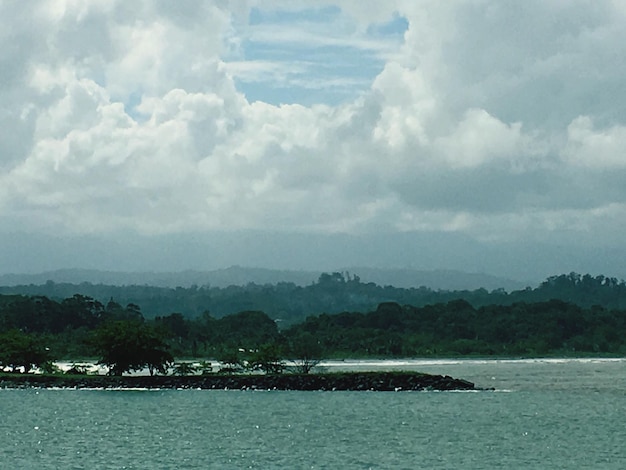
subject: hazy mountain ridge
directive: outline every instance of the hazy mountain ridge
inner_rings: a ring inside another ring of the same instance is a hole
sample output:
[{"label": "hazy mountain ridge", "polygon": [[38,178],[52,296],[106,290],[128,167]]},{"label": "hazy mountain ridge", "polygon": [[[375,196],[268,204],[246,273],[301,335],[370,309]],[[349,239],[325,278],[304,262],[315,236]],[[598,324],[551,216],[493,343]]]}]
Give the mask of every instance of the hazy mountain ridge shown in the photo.
[{"label": "hazy mountain ridge", "polygon": [[[0,274],[0,285],[5,286],[30,285],[40,285],[50,281],[57,283],[79,284],[83,283],[100,284],[116,286],[139,285],[171,288],[197,286],[227,287],[233,285],[243,286],[252,283],[260,285],[289,282],[302,286],[309,285],[317,281],[323,271],[307,271],[285,270],[232,266],[228,268],[206,271],[188,270],[177,272],[137,272],[105,271],[85,269],[63,269],[33,274]],[[365,267],[352,267],[327,271],[347,273],[351,276],[358,276],[363,283],[372,282],[379,285],[390,285],[401,288],[418,287],[422,286],[437,290],[472,290],[482,288],[487,290],[502,289],[509,291],[524,288],[528,283],[480,273],[469,273],[453,270],[421,270],[404,268],[388,269]]]},{"label": "hazy mountain ridge", "polygon": [[82,269],[63,269],[34,274],[10,274],[0,275],[0,285],[6,286],[27,285],[33,284],[38,285],[51,281],[57,283],[80,284],[85,282],[93,284],[100,284],[116,286],[142,285],[167,288],[199,286],[226,287],[232,285],[245,285],[252,282],[259,284],[272,284],[280,282],[293,282],[299,285],[307,285],[316,280],[320,273],[313,273],[302,271],[286,271],[257,268],[242,268],[234,266],[229,268],[207,271],[188,270],[176,272],[138,272],[106,271]]},{"label": "hazy mountain ridge", "polygon": [[355,267],[344,270],[344,271],[358,275],[362,282],[373,282],[381,286],[389,285],[400,288],[425,287],[436,290],[473,290],[483,288],[487,290],[502,289],[509,291],[526,288],[530,283],[505,278],[482,273],[472,273],[455,270],[419,270],[407,268],[387,269],[360,267]]}]

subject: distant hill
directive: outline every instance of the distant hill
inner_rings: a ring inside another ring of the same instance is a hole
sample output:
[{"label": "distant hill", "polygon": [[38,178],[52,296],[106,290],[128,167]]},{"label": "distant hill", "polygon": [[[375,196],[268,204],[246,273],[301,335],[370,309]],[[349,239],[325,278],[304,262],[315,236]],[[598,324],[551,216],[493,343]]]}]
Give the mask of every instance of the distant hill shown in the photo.
[{"label": "distant hill", "polygon": [[[122,306],[132,304],[139,307],[147,319],[179,313],[188,318],[196,318],[208,312],[216,318],[244,311],[262,311],[285,326],[299,322],[311,315],[375,311],[380,304],[391,302],[416,307],[448,303],[461,299],[476,308],[491,305],[512,305],[519,302],[534,303],[558,299],[587,309],[595,306],[626,311],[626,283],[615,278],[574,273],[551,276],[536,287],[526,286],[516,290],[505,290],[510,286],[496,278],[452,272],[423,273],[405,270],[383,272],[354,269],[320,274],[315,281],[316,273],[298,273],[299,279],[290,272],[263,270],[250,270],[236,267],[215,272],[197,273],[152,274],[144,277],[115,277],[115,273],[91,273],[100,277],[78,277],[82,282],[73,282],[69,277],[53,279],[55,273],[46,273],[46,282],[36,284],[37,278],[15,279],[26,283],[10,286],[0,284],[0,295],[42,296],[59,301],[78,295],[90,297],[105,305],[112,300]],[[378,283],[373,280],[376,275],[381,276]],[[149,285],[159,281],[161,286]],[[71,272],[63,271],[65,277]]]},{"label": "distant hill", "polygon": [[356,267],[343,270],[361,277],[361,282],[372,282],[382,286],[389,285],[400,288],[425,287],[436,290],[460,291],[465,290],[473,290],[483,288],[487,290],[503,289],[507,291],[522,289],[530,285],[528,282],[523,282],[480,273],[469,273],[453,270],[427,270],[405,269],[387,269],[360,267]]},{"label": "distant hill", "polygon": [[[270,269],[233,266],[228,268],[209,271],[199,271],[189,270],[178,272],[122,272],[79,269],[64,269],[34,274],[8,274],[0,275],[0,286],[40,285],[50,281],[57,283],[79,284],[83,283],[100,284],[115,286],[144,285],[158,287],[189,287],[195,285],[199,286],[226,287],[233,285],[244,286],[250,283],[261,285],[289,282],[302,286],[307,286],[317,281],[322,272],[316,271],[274,270]],[[362,283],[372,282],[381,286],[390,285],[401,288],[426,287],[436,290],[472,290],[481,288],[492,290],[501,288],[509,291],[524,288],[528,283],[477,273],[468,273],[450,270],[437,270],[433,271],[409,269],[385,269],[361,267],[342,268],[336,271],[360,277]]]},{"label": "distant hill", "polygon": [[229,268],[210,271],[201,271],[189,270],[178,272],[126,272],[79,269],[64,269],[34,274],[10,274],[0,275],[0,285],[5,286],[28,285],[40,285],[50,281],[57,283],[79,284],[83,283],[100,284],[115,286],[143,285],[157,287],[189,287],[194,285],[201,286],[224,287],[232,285],[245,285],[249,283],[264,284],[272,284],[286,281],[301,285],[306,285],[315,281],[320,273],[315,273],[300,271],[286,271],[257,268],[245,268],[234,266]]}]

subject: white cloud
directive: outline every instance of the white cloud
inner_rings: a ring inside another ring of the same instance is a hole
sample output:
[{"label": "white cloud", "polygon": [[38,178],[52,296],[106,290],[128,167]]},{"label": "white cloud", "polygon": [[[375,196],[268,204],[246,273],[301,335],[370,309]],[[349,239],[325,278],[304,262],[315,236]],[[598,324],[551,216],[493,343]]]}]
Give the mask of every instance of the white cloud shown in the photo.
[{"label": "white cloud", "polygon": [[[626,135],[621,84],[626,74],[623,62],[615,58],[626,46],[624,12],[611,3],[555,2],[339,2],[342,18],[354,22],[323,40],[328,27],[320,24],[303,31],[304,23],[281,29],[244,25],[250,5],[237,6],[237,17],[219,1],[174,6],[171,2],[74,2],[43,2],[30,22],[31,6],[14,2],[0,6],[0,169],[0,216],[28,230],[55,230],[65,234],[127,229],[145,233],[242,228],[287,231],[349,232],[426,230],[462,232],[484,239],[551,236],[559,231],[590,233],[599,222],[613,233],[621,227],[610,217],[623,214]],[[249,38],[280,48],[315,50],[323,46],[364,51],[386,61],[367,87],[355,76],[309,76],[320,57],[300,61],[248,60],[240,55]],[[358,88],[349,99],[338,105],[273,105],[260,99],[251,103],[237,87],[236,78],[320,90],[330,87]],[[394,14],[404,16],[410,24],[402,45],[366,36],[368,26],[392,19]],[[289,8],[318,5],[302,1]]]},{"label": "white cloud", "polygon": [[524,155],[523,139],[521,126],[520,122],[508,125],[495,118],[484,110],[478,109],[469,109],[452,134],[438,139],[434,144],[436,154],[445,161],[450,168],[470,168],[488,164],[495,160],[499,160],[513,164],[517,155]]},{"label": "white cloud", "polygon": [[605,129],[596,130],[592,119],[587,116],[579,116],[568,127],[568,146],[564,151],[567,160],[573,164],[592,169],[608,171],[615,169],[626,169],[626,125],[615,125]]}]

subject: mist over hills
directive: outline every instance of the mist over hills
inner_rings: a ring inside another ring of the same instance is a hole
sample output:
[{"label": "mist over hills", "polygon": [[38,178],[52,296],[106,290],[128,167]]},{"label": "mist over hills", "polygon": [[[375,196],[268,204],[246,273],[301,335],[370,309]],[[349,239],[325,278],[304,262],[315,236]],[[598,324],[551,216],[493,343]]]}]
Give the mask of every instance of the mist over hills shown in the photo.
[{"label": "mist over hills", "polygon": [[[453,273],[486,273],[504,280],[515,280],[537,285],[551,275],[570,272],[595,273],[626,278],[625,258],[621,251],[573,245],[564,236],[557,245],[529,240],[523,243],[480,242],[458,234],[392,233],[358,236],[341,234],[321,235],[268,232],[243,232],[183,234],[144,237],[131,233],[123,233],[123,243],[106,235],[64,236],[43,236],[24,232],[4,233],[0,224],[0,275],[22,273],[37,275],[36,282],[72,274],[67,270],[57,273],[58,268],[88,270],[70,280],[74,282],[92,281],[134,283],[153,282],[163,284],[206,283],[204,274],[225,271],[234,271],[229,266],[255,267],[287,273],[282,279],[290,279],[297,272],[306,272],[304,283],[314,279],[322,272],[347,271],[365,278],[365,267],[383,271],[383,277],[372,279],[387,283],[392,271],[418,271],[405,282],[421,284],[430,282],[431,273],[445,271],[443,289],[453,280]],[[27,278],[3,277],[10,283],[21,283]],[[499,282],[486,281],[485,288],[498,287]],[[472,279],[468,286],[473,287],[482,284]],[[175,273],[178,279],[163,281],[172,276],[166,273]],[[394,276],[395,282],[403,282],[404,276]]]},{"label": "mist over hills", "polygon": [[[233,266],[226,268],[207,271],[189,270],[177,272],[129,272],[82,269],[63,269],[33,274],[0,274],[0,285],[5,286],[30,285],[39,285],[48,282],[76,284],[87,283],[117,286],[132,285],[144,285],[168,288],[198,286],[227,287],[232,285],[243,286],[251,283],[261,285],[289,282],[302,286],[309,285],[317,281],[322,271],[283,270]],[[469,273],[453,270],[386,269],[366,267],[352,267],[327,271],[347,273],[351,276],[358,276],[363,283],[372,282],[381,286],[390,285],[401,288],[426,287],[436,290],[472,290],[482,288],[489,290],[502,289],[509,291],[524,288],[530,284],[522,282],[481,273]]]}]

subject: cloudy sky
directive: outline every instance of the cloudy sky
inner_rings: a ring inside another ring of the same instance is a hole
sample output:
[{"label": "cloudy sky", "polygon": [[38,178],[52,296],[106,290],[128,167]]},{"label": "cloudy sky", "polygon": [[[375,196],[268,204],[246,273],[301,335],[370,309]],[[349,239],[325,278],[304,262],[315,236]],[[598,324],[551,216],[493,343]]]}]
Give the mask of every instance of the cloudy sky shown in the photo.
[{"label": "cloudy sky", "polygon": [[454,0],[232,1],[106,0],[9,0],[0,2],[0,272],[29,272],[68,267],[134,270],[214,269],[234,264],[289,269],[331,269],[359,265],[424,269],[451,268],[531,280],[570,271],[626,277],[626,2],[618,0]]}]

